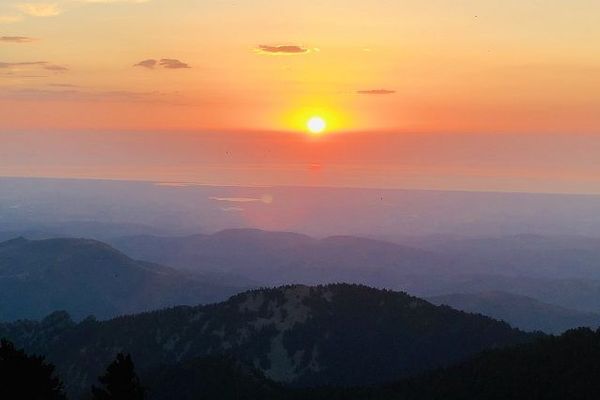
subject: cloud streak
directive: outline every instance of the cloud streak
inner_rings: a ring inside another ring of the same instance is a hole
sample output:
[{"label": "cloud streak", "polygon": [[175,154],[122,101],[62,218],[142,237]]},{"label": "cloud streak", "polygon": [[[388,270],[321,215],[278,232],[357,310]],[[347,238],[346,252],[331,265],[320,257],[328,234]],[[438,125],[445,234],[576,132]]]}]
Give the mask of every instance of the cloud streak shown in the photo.
[{"label": "cloud streak", "polygon": [[78,85],[63,83],[51,83],[47,85],[51,87],[64,88],[76,88],[80,87]]},{"label": "cloud streak", "polygon": [[150,69],[154,69],[158,62],[158,61],[154,59],[147,59],[134,64],[134,67],[142,67]]},{"label": "cloud streak", "polygon": [[46,64],[43,68],[50,71],[57,72],[67,72],[69,69],[66,67],[58,65]]},{"label": "cloud streak", "polygon": [[[70,9],[69,3],[98,4],[113,4],[122,3],[139,4],[148,2],[151,0],[58,0],[54,2],[38,3],[39,2],[26,3],[21,3],[16,5],[15,8],[25,15],[32,17],[53,17],[61,14],[66,10],[62,8]],[[13,16],[9,15],[0,16],[0,23],[6,23],[17,22],[23,19],[23,15],[17,15]]]},{"label": "cloud streak", "polygon": [[366,95],[386,95],[395,94],[396,92],[395,90],[383,89],[373,89],[369,90],[360,90],[356,92],[357,94]]},{"label": "cloud streak", "polygon": [[140,67],[148,69],[154,69],[157,67],[161,67],[165,69],[187,69],[191,68],[190,65],[177,59],[170,59],[164,58],[159,60],[153,59],[149,59],[143,60],[135,64],[134,63],[134,67]]},{"label": "cloud streak", "polygon": [[65,72],[70,70],[66,67],[50,63],[46,61],[34,61],[32,62],[0,62],[0,69],[11,69],[23,67],[36,67],[44,69],[49,71],[56,72]]},{"label": "cloud streak", "polygon": [[160,93],[150,92],[114,91],[81,90],[76,87],[64,86],[53,86],[58,89],[32,89],[6,90],[0,94],[0,99],[21,100],[50,101],[50,102],[59,101],[74,101],[78,102],[85,101],[90,102],[99,101],[104,102],[108,101],[117,102],[143,102],[147,103],[168,102],[169,99],[163,97]]},{"label": "cloud streak", "polygon": [[42,66],[48,63],[41,61],[37,61],[35,62],[0,62],[0,69],[5,69],[17,67],[28,66]]},{"label": "cloud streak", "polygon": [[62,13],[62,11],[56,3],[25,3],[17,5],[17,8],[22,12],[27,15],[37,17],[47,17],[56,16]]},{"label": "cloud streak", "polygon": [[270,54],[289,55],[300,54],[304,54],[310,52],[310,50],[301,46],[295,45],[259,45],[257,49],[259,53]]},{"label": "cloud streak", "polygon": [[159,63],[160,66],[167,69],[184,69],[191,68],[188,64],[176,59],[161,59]]},{"label": "cloud streak", "polygon": [[0,38],[0,42],[15,43],[29,43],[34,41],[37,39],[29,38],[31,37],[18,36],[1,36]]}]

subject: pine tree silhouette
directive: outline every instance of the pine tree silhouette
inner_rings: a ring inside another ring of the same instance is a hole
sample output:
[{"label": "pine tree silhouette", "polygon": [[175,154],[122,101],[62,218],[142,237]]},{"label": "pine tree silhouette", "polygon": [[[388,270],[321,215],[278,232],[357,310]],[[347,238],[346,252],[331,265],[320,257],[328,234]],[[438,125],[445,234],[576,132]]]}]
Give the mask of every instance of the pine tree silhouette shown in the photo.
[{"label": "pine tree silhouette", "polygon": [[99,382],[102,384],[103,388],[92,387],[92,398],[95,400],[143,400],[145,392],[141,385],[138,377],[135,372],[135,367],[130,355],[120,353],[112,363],[108,366],[104,375],[98,378]]},{"label": "pine tree silhouette", "polygon": [[41,400],[66,400],[63,389],[63,383],[54,374],[55,367],[52,364],[46,363],[43,357],[35,356],[29,356],[22,350],[17,350],[13,344],[7,340],[3,339],[0,342],[0,399]]}]

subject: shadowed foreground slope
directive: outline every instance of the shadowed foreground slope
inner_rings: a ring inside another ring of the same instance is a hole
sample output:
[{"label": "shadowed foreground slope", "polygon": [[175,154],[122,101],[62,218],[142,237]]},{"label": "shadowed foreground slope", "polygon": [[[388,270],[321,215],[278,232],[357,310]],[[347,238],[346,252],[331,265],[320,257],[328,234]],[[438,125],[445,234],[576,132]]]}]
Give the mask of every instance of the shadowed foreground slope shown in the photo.
[{"label": "shadowed foreground slope", "polygon": [[222,400],[242,400],[400,400],[543,400],[596,400],[600,391],[600,331],[595,332],[589,329],[580,329],[567,332],[559,337],[548,336],[539,338],[532,342],[500,349],[486,351],[454,366],[400,381],[390,385],[375,387],[292,389],[278,385],[262,376],[257,371],[245,370],[231,360],[225,359],[196,360],[185,366],[162,372],[158,379],[151,382],[150,400],[165,400],[170,398],[164,393],[170,393],[180,400],[190,400],[200,398],[218,398]]}]

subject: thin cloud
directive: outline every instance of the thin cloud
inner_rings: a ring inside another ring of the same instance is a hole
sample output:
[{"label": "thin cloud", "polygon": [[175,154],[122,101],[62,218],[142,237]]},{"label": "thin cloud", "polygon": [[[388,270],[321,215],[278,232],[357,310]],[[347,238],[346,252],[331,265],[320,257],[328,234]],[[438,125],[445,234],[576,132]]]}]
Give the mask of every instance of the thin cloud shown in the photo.
[{"label": "thin cloud", "polygon": [[57,4],[53,3],[25,3],[17,5],[17,8],[22,12],[30,16],[39,17],[47,17],[56,16],[62,13],[62,11]]},{"label": "thin cloud", "polygon": [[46,61],[35,61],[33,62],[0,62],[0,69],[11,69],[25,67],[36,67],[44,69],[49,71],[56,72],[65,72],[69,70],[68,68],[63,66],[52,64]]},{"label": "thin cloud", "polygon": [[21,100],[52,101],[74,101],[78,102],[85,101],[99,101],[104,102],[108,101],[119,102],[144,102],[148,103],[167,102],[169,99],[164,98],[160,93],[148,92],[114,91],[104,91],[84,90],[66,87],[65,88],[49,89],[32,89],[6,90],[0,93],[0,99]]},{"label": "thin cloud", "polygon": [[0,62],[0,69],[5,69],[18,67],[29,66],[43,66],[47,64],[47,62],[43,61],[38,61],[34,62]]},{"label": "thin cloud", "polygon": [[50,71],[57,72],[64,72],[69,71],[69,68],[63,66],[57,65],[48,64],[43,67],[43,68]]},{"label": "thin cloud", "polygon": [[142,67],[148,69],[154,69],[157,67],[161,67],[167,69],[187,69],[191,68],[189,64],[183,62],[177,59],[170,59],[164,58],[159,60],[153,59],[149,59],[143,60],[135,64],[134,63],[134,67]]},{"label": "thin cloud", "polygon": [[49,76],[44,75],[40,75],[22,74],[14,72],[9,70],[8,72],[0,72],[0,76],[15,78],[46,78]]},{"label": "thin cloud", "polygon": [[270,54],[280,54],[284,55],[303,54],[307,53],[311,50],[297,45],[259,45],[257,50],[261,53]]},{"label": "thin cloud", "polygon": [[62,83],[51,83],[47,85],[51,87],[66,88],[76,88],[80,87],[78,85]]},{"label": "thin cloud", "polygon": [[188,64],[176,59],[161,59],[159,63],[160,66],[167,69],[184,69],[191,68]]},{"label": "thin cloud", "polygon": [[134,67],[142,67],[150,69],[154,69],[158,62],[157,60],[153,59],[147,59],[134,64]]},{"label": "thin cloud", "polygon": [[357,94],[366,95],[386,95],[395,94],[396,92],[395,90],[381,89],[374,89],[370,90],[361,90],[357,91]]},{"label": "thin cloud", "polygon": [[[122,3],[139,4],[148,2],[151,0],[74,0],[66,1],[63,0],[49,3],[45,2],[40,3],[36,2],[28,3],[20,3],[14,7],[27,16],[38,17],[50,17],[62,14],[64,10],[61,6],[63,6],[70,10],[69,3],[98,4],[111,4]],[[0,16],[0,23],[7,23],[20,21],[24,18],[20,15],[15,16]]]},{"label": "thin cloud", "polygon": [[0,38],[0,42],[17,43],[29,43],[35,41],[36,39],[28,37],[20,36],[3,36],[1,37]]}]

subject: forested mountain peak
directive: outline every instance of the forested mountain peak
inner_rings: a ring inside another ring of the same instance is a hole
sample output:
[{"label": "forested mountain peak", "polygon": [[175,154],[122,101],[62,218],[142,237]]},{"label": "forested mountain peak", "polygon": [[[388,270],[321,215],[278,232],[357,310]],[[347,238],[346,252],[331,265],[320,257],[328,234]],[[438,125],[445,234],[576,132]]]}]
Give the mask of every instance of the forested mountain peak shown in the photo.
[{"label": "forested mountain peak", "polygon": [[24,322],[0,325],[0,336],[5,336],[29,350],[45,354],[58,366],[72,392],[87,387],[102,369],[119,351],[130,352],[143,372],[149,372],[161,365],[170,365],[200,357],[226,355],[260,371],[273,380],[297,386],[370,384],[385,382],[462,360],[480,351],[530,340],[532,336],[486,317],[464,313],[443,306],[439,307],[404,293],[375,289],[361,285],[333,284],[320,286],[291,285],[275,288],[253,290],[236,295],[222,303],[194,307],[184,306],[117,318],[101,322],[89,319],[63,330],[49,343],[44,341],[44,323]]}]

